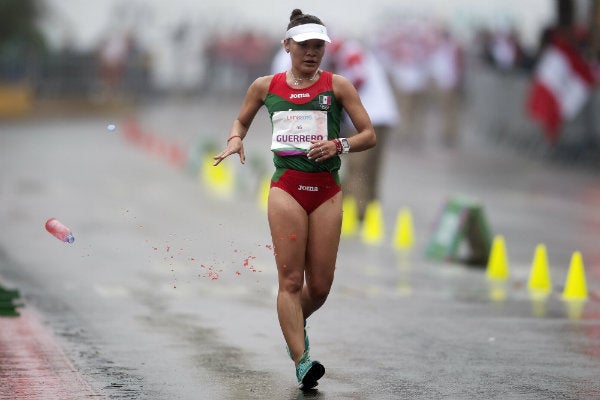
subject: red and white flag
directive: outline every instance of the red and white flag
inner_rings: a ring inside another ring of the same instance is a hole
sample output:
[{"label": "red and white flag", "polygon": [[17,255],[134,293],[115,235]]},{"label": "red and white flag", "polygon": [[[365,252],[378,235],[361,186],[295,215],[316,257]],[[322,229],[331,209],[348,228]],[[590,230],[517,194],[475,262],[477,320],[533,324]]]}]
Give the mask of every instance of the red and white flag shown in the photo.
[{"label": "red and white flag", "polygon": [[564,121],[570,120],[576,116],[587,100],[594,84],[594,76],[591,68],[575,48],[565,40],[560,38],[554,38],[542,54],[535,71],[527,102],[527,110],[532,118],[541,124],[549,141],[554,143],[558,138],[560,129]]}]

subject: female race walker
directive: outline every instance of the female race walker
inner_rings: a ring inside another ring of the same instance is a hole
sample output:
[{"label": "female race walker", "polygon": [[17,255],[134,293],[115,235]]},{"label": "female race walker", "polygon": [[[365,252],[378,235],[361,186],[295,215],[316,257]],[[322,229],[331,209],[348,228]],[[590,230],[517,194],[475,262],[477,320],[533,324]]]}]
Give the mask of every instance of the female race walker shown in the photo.
[{"label": "female race walker", "polygon": [[[309,354],[309,342],[305,332],[306,319],[324,304],[332,286],[342,223],[342,196],[339,173],[341,154],[366,150],[376,145],[376,136],[368,115],[354,87],[346,78],[319,69],[325,50],[325,42],[331,43],[326,28],[319,18],[296,9],[292,12],[283,43],[285,51],[290,54],[292,67],[288,71],[258,78],[249,87],[237,118],[230,131],[225,150],[214,157],[214,166],[230,155],[238,153],[241,163],[245,162],[243,141],[256,114],[263,105],[267,107],[273,126],[271,147],[275,169],[272,179],[268,202],[268,217],[278,273],[277,313],[282,332],[288,347],[288,352],[296,366],[296,376],[301,389],[315,388],[326,369],[317,361],[311,361]],[[346,110],[357,132],[350,138],[339,138],[342,108]]]}]

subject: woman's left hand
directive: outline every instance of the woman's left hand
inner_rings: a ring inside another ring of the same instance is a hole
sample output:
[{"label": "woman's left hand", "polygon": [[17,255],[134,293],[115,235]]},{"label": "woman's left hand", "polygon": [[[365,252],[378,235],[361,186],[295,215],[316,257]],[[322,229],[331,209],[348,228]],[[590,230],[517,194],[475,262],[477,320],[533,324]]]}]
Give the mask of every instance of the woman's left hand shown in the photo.
[{"label": "woman's left hand", "polygon": [[336,149],[334,143],[328,140],[313,140],[309,149],[308,156],[309,159],[321,162],[327,159],[336,154]]}]

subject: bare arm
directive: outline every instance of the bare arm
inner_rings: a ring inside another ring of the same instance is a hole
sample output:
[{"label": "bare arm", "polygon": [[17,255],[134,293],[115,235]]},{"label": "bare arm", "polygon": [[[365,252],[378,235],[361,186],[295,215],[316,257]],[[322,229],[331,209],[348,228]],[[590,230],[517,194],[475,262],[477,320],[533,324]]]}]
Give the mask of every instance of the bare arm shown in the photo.
[{"label": "bare arm", "polygon": [[230,155],[238,152],[241,164],[245,162],[245,154],[242,140],[247,134],[251,124],[258,111],[264,102],[272,76],[266,76],[257,79],[252,83],[248,89],[239,113],[230,130],[226,149],[214,157],[214,166],[218,165],[221,161]]},{"label": "bare arm", "polygon": [[358,133],[347,139],[350,145],[350,152],[356,152],[363,151],[376,146],[376,135],[369,116],[361,101],[358,92],[349,80],[339,75],[333,75],[333,83],[334,95],[342,104],[349,116],[357,132]]}]

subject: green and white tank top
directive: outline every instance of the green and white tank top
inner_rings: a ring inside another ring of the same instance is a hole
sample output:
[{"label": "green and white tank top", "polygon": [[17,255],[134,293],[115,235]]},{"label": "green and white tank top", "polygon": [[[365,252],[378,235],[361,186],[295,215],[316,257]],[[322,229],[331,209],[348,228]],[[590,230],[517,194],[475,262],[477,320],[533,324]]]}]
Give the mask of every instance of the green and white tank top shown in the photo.
[{"label": "green and white tank top", "polygon": [[308,159],[307,155],[311,140],[329,140],[339,137],[342,106],[336,100],[333,93],[332,80],[332,72],[322,71],[318,80],[310,87],[299,89],[291,87],[286,83],[286,72],[273,75],[265,102],[272,124],[272,138],[271,149],[274,154],[274,163],[276,168],[291,169],[308,172],[333,171],[339,170],[341,163],[339,155],[318,163]]}]

